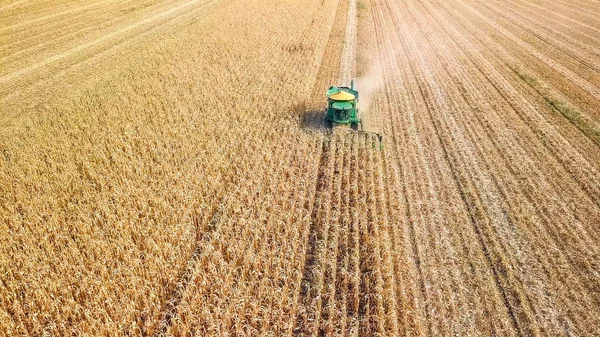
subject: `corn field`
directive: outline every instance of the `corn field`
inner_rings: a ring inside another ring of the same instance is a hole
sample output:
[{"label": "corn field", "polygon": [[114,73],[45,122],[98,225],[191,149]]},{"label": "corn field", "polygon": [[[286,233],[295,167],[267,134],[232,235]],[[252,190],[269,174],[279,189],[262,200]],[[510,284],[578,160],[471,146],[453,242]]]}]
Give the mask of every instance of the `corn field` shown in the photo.
[{"label": "corn field", "polygon": [[[0,336],[600,336],[600,19],[600,3],[594,0],[437,0],[116,0],[0,0]],[[366,133],[325,125],[326,89],[332,85],[344,85],[356,77]]]}]

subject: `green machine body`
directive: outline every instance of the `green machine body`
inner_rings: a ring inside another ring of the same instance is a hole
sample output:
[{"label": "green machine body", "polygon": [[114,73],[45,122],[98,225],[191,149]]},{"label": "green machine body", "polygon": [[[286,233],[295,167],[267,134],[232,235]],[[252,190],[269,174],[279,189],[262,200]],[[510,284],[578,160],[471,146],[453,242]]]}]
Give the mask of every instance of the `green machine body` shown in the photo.
[{"label": "green machine body", "polygon": [[346,125],[361,124],[361,120],[359,117],[359,112],[357,106],[359,98],[358,93],[354,88],[354,81],[352,81],[350,87],[338,86],[330,86],[327,92],[327,98],[328,102],[326,120],[330,121],[333,125],[339,124]]}]

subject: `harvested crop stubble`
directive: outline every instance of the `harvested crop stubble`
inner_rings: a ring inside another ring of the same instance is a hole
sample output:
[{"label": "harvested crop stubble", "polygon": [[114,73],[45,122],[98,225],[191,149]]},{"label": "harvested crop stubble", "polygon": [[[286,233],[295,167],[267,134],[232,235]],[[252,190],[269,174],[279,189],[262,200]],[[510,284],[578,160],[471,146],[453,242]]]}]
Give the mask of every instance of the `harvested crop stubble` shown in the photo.
[{"label": "harvested crop stubble", "polygon": [[[428,325],[422,329],[431,334],[476,334],[478,330],[506,334],[555,334],[570,330],[589,335],[595,330],[584,321],[599,319],[596,301],[594,267],[598,265],[597,236],[593,229],[600,215],[598,207],[598,146],[568,122],[556,116],[552,106],[544,104],[539,92],[529,90],[507,63],[519,59],[539,46],[528,46],[517,55],[488,53],[511,42],[480,41],[480,31],[496,18],[467,18],[473,2],[431,4],[419,1],[400,3],[383,2],[373,6],[387,91],[376,103],[383,105],[378,111],[399,112],[388,117],[391,122],[385,133],[398,147],[397,165],[404,174],[403,183],[410,225],[412,217],[434,216],[415,227],[414,260],[422,283],[419,301],[425,300],[425,310],[418,315]],[[441,265],[452,265],[443,261],[461,251],[468,254],[451,259],[457,265],[441,269],[449,276],[435,275]],[[463,224],[472,223],[472,227],[454,228],[452,216],[457,210]],[[424,177],[430,177],[430,191],[418,191]],[[573,92],[555,88],[576,105]],[[428,253],[444,247],[444,242],[452,243],[439,255]],[[472,296],[481,299],[476,304],[468,301]],[[422,161],[412,165],[412,156]],[[577,105],[584,113],[594,112]],[[443,188],[442,181],[448,181],[447,190]],[[435,300],[447,296],[453,300]]]}]

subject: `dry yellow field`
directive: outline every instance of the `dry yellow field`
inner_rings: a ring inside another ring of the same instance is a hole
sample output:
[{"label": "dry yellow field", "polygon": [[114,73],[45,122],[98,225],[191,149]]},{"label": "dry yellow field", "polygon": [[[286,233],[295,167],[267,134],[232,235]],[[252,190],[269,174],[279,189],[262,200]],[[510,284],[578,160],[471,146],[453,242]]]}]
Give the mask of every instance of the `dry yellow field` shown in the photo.
[{"label": "dry yellow field", "polygon": [[[0,0],[0,336],[600,336],[600,3],[595,0],[437,0],[27,0]],[[383,148],[374,136],[323,127],[326,88],[357,77],[366,129],[383,134]]]}]

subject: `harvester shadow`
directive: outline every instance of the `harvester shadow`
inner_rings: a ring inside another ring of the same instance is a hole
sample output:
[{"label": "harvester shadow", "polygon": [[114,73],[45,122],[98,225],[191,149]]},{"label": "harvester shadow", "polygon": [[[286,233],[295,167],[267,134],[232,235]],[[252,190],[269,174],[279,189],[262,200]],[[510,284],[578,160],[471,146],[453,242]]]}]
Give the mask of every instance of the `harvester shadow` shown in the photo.
[{"label": "harvester shadow", "polygon": [[312,110],[298,111],[301,119],[301,128],[304,130],[316,132],[327,132],[331,131],[331,123],[325,119],[326,114],[324,109],[316,110],[318,109],[310,109]]}]

